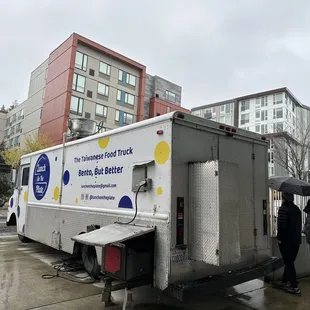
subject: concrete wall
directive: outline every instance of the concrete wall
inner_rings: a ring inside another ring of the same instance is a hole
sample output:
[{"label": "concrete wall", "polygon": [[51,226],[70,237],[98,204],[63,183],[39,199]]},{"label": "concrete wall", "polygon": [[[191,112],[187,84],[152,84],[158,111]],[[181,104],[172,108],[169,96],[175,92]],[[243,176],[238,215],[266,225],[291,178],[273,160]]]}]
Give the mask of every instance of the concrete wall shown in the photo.
[{"label": "concrete wall", "polygon": [[38,135],[41,121],[41,111],[43,104],[45,93],[46,80],[48,64],[48,58],[34,70],[31,74],[28,95],[27,103],[25,106],[25,117],[23,123],[23,134],[21,140],[21,147],[24,143],[26,137],[34,137]]},{"label": "concrete wall", "polygon": [[[82,75],[86,78],[85,91],[83,94],[72,90],[72,95],[79,97],[84,99],[83,118],[87,112],[91,114],[90,119],[99,121],[104,120],[106,129],[112,129],[118,127],[118,125],[115,121],[115,115],[117,110],[134,115],[133,116],[135,122],[136,118],[138,106],[139,82],[141,71],[131,66],[95,50],[82,45],[78,45],[77,50],[82,53],[88,56],[87,70],[85,71],[75,68],[75,73]],[[117,100],[117,91],[120,90],[135,96],[135,104],[133,105],[119,103]],[[119,69],[136,77],[136,84],[135,86],[123,84],[119,79]],[[96,103],[106,106],[108,109],[107,114],[107,118],[102,118],[95,115]],[[98,82],[109,86],[109,96],[105,98],[97,94]],[[100,61],[111,66],[110,77],[99,73]],[[87,91],[92,91],[92,98],[87,97]],[[94,70],[94,76],[89,75],[89,71],[90,69]]]},{"label": "concrete wall", "polygon": [[[170,104],[173,104],[177,106],[181,106],[182,94],[182,87],[178,85],[164,79],[158,76],[152,76],[148,74],[146,76],[145,90],[144,111],[144,118],[146,119],[150,117],[150,99],[155,97]],[[176,98],[175,102],[167,100],[166,95],[166,91],[169,91],[175,94]]]},{"label": "concrete wall", "polygon": [[0,143],[4,140],[6,125],[7,113],[5,112],[1,112],[0,110]]}]

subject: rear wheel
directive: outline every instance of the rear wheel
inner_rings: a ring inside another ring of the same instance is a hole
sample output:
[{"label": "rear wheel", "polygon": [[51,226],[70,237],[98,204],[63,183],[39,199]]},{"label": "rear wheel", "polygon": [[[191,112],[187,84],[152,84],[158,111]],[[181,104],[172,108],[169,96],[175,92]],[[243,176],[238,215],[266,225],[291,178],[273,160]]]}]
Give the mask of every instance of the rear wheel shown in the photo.
[{"label": "rear wheel", "polygon": [[31,242],[31,239],[28,238],[23,235],[19,234],[18,235],[19,240],[23,243],[27,243]]},{"label": "rear wheel", "polygon": [[[81,259],[83,263],[83,265],[88,274],[92,276],[93,278],[98,279],[101,273],[101,268],[99,264],[98,263],[97,254],[96,250],[94,246],[86,245],[76,242],[75,241],[74,246],[73,253],[76,257]],[[86,232],[83,232],[79,234],[83,234]]]},{"label": "rear wheel", "polygon": [[101,272],[101,268],[99,264],[98,263],[96,250],[94,246],[84,245],[82,245],[82,259],[84,267],[88,273],[89,274],[94,278],[97,279],[99,278]]}]

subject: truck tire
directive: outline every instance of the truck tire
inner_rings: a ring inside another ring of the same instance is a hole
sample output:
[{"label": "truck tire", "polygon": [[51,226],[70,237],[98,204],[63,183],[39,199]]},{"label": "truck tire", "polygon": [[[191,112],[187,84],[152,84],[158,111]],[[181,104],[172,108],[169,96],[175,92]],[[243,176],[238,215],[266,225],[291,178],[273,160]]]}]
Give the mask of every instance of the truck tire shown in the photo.
[{"label": "truck tire", "polygon": [[19,234],[18,235],[19,240],[23,243],[27,243],[31,242],[31,240],[23,235]]},{"label": "truck tire", "polygon": [[82,245],[82,259],[84,267],[90,276],[91,275],[94,279],[98,279],[100,277],[101,269],[100,265],[98,263],[96,250],[94,246],[84,245]]}]

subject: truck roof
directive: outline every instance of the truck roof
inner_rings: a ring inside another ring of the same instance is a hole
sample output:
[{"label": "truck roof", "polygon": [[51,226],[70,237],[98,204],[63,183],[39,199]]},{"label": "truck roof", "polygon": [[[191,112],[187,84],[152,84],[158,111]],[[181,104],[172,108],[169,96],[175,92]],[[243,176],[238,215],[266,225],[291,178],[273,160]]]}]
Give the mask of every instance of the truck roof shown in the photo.
[{"label": "truck roof", "polygon": [[[82,142],[100,138],[113,135],[118,133],[130,131],[134,129],[148,126],[154,124],[164,122],[164,121],[177,119],[185,123],[189,123],[198,125],[209,128],[215,130],[224,130],[226,131],[233,128],[235,129],[234,135],[246,137],[250,139],[262,142],[267,139],[259,134],[224,124],[209,120],[188,113],[177,111],[172,112],[168,113],[149,119],[145,120],[122,127],[117,128],[101,133],[96,134],[80,139],[64,143],[67,146],[77,144]],[[47,151],[51,151],[59,149],[64,145],[60,144],[55,146],[47,148],[34,152],[23,155],[20,159],[25,158]]]}]

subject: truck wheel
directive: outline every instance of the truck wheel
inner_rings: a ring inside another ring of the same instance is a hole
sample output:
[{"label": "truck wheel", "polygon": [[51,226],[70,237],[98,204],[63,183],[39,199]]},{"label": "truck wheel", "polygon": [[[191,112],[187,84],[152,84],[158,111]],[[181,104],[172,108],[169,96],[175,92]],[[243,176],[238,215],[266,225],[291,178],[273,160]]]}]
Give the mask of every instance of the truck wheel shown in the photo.
[{"label": "truck wheel", "polygon": [[101,268],[99,264],[98,263],[96,250],[94,246],[82,245],[82,259],[84,267],[88,273],[89,274],[94,278],[97,279],[99,278],[101,272]]},{"label": "truck wheel", "polygon": [[32,241],[28,238],[22,235],[18,234],[18,236],[19,240],[23,243],[28,243]]}]

